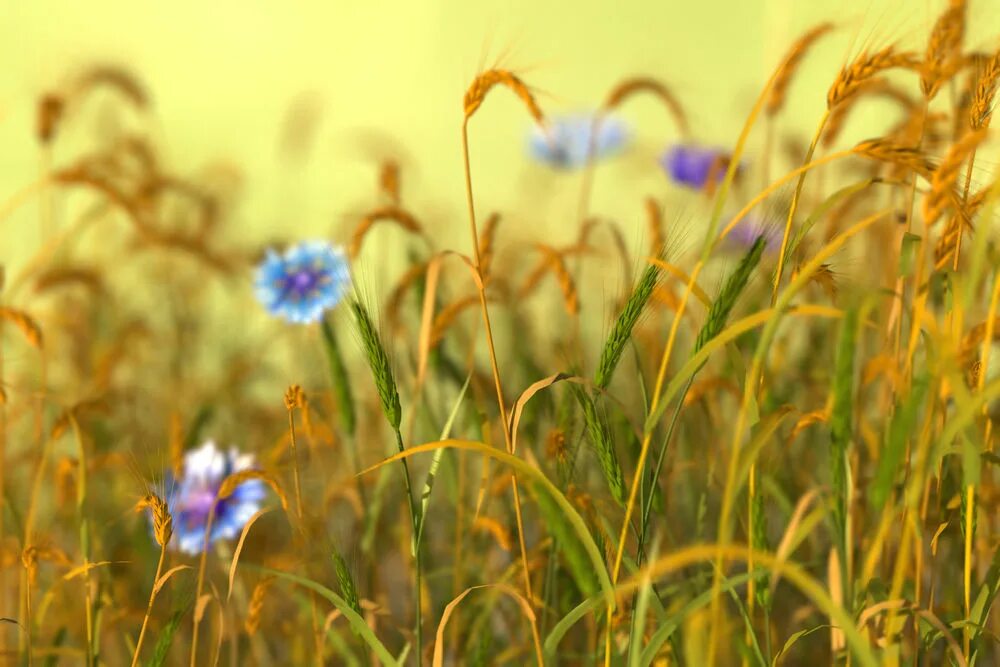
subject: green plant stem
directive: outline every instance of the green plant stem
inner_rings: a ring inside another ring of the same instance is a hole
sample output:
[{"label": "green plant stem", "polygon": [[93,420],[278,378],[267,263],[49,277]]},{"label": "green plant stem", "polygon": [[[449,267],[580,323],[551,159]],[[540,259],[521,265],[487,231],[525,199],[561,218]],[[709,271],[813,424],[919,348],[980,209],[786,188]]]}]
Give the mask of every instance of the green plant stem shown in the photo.
[{"label": "green plant stem", "polygon": [[[420,528],[420,512],[413,495],[411,478],[406,457],[400,459],[403,471],[405,489],[411,524],[411,549],[415,564],[415,646],[417,665],[421,665],[422,657],[422,561],[421,552],[417,538]],[[401,453],[405,450],[399,428],[394,428],[398,451]]]}]

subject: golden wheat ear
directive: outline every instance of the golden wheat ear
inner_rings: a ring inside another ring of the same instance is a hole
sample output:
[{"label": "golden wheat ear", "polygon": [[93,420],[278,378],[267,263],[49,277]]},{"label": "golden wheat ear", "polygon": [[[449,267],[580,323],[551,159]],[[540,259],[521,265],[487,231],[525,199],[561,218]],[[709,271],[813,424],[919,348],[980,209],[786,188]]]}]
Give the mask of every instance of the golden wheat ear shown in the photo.
[{"label": "golden wheat ear", "polygon": [[539,125],[544,125],[544,116],[529,87],[518,77],[508,70],[502,69],[490,69],[476,77],[465,93],[463,101],[465,118],[467,122],[477,111],[492,88],[497,85],[503,85],[513,92],[524,104],[530,114]]}]

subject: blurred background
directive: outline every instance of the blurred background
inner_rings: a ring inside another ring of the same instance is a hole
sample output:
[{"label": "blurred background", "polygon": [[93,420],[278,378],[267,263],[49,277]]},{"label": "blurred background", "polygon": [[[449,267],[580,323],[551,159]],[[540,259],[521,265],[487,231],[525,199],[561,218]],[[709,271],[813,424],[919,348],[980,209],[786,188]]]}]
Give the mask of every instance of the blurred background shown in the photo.
[{"label": "blurred background", "polygon": [[[478,71],[497,65],[512,69],[533,87],[547,115],[592,109],[626,76],[647,75],[662,79],[683,102],[696,141],[730,147],[758,91],[789,45],[805,30],[824,20],[837,21],[841,29],[817,43],[795,79],[781,124],[782,133],[807,139],[823,108],[826,89],[843,61],[865,47],[895,43],[918,49],[944,2],[925,0],[718,0],[609,3],[601,0],[476,2],[309,2],[293,3],[179,0],[169,3],[110,1],[79,3],[34,0],[3,3],[0,25],[0,146],[0,202],[38,178],[40,162],[35,132],[37,100],[94,65],[123,66],[142,83],[151,102],[147,116],[136,122],[152,139],[167,170],[185,177],[207,169],[224,169],[238,187],[236,206],[226,223],[235,241],[257,244],[324,234],[345,241],[362,213],[373,206],[379,163],[390,157],[400,162],[404,202],[439,236],[440,244],[467,251],[459,127],[463,92]],[[510,93],[497,90],[471,124],[471,144],[477,202],[481,211],[502,210],[508,234],[527,226],[556,242],[573,232],[580,173],[561,173],[530,162],[524,149],[531,122]],[[599,168],[592,211],[616,217],[626,229],[642,234],[642,197],[671,191],[655,160],[666,145],[677,140],[677,129],[656,101],[640,97],[627,104],[620,115],[633,127],[631,150]],[[63,126],[51,160],[56,167],[74,160],[94,137],[135,119],[121,119],[121,103],[97,99]],[[23,250],[39,243],[37,200],[11,211],[4,207],[0,259],[14,267]],[[1000,23],[993,0],[971,0],[968,48],[992,51]],[[886,125],[885,108],[873,100],[854,113],[841,141],[853,143]],[[55,201],[56,223],[73,209],[71,194]],[[679,207],[691,205],[677,193]]]}]

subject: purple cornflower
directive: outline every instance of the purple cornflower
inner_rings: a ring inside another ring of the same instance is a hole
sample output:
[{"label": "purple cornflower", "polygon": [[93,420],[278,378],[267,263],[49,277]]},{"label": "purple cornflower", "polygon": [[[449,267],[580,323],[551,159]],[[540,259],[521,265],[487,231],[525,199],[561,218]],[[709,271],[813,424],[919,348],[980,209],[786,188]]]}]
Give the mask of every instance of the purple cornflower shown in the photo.
[{"label": "purple cornflower", "polygon": [[755,242],[757,238],[763,236],[765,241],[765,252],[776,252],[780,247],[784,228],[775,224],[765,224],[760,219],[750,216],[745,216],[737,222],[733,228],[727,235],[725,240],[732,245],[742,248],[748,248]]},{"label": "purple cornflower", "polygon": [[590,150],[595,160],[607,157],[623,149],[628,140],[628,132],[624,123],[614,117],[604,116],[598,117],[592,114],[575,114],[550,119],[545,127],[535,126],[529,138],[529,149],[534,158],[551,166],[562,169],[571,169],[585,166]]},{"label": "purple cornflower", "polygon": [[695,189],[703,189],[707,187],[713,187],[723,180],[729,164],[729,154],[720,149],[679,144],[671,147],[660,157],[660,163],[670,179],[677,183]]},{"label": "purple cornflower", "polygon": [[182,470],[179,479],[167,479],[167,504],[172,520],[173,536],[170,542],[171,547],[187,554],[201,553],[205,543],[205,533],[209,515],[214,505],[214,514],[208,543],[221,539],[232,539],[238,537],[246,523],[259,509],[266,494],[264,482],[256,478],[239,484],[231,495],[217,501],[217,494],[224,480],[233,473],[254,468],[256,463],[252,454],[242,454],[233,446],[227,451],[219,450],[211,440],[185,454]]},{"label": "purple cornflower", "polygon": [[349,289],[350,277],[346,255],[342,249],[325,241],[307,241],[291,246],[281,255],[269,249],[265,258],[257,269],[255,287],[257,298],[271,314],[282,317],[290,322],[305,323],[318,321],[325,311],[336,306]]}]

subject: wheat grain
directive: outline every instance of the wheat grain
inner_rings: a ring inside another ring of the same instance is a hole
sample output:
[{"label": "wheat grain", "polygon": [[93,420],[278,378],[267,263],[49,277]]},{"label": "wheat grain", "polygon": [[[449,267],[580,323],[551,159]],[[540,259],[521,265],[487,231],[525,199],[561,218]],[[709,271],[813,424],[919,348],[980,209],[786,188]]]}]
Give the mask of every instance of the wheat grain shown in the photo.
[{"label": "wheat grain", "polygon": [[169,543],[173,533],[173,527],[172,518],[167,503],[156,494],[149,494],[137,503],[135,510],[140,511],[150,508],[153,519],[154,537],[157,543],[160,547],[164,547]]},{"label": "wheat grain", "polygon": [[0,319],[6,320],[12,323],[22,334],[29,344],[36,348],[41,349],[43,345],[43,337],[41,329],[33,318],[23,311],[7,307],[0,306]]},{"label": "wheat grain", "polygon": [[965,29],[965,1],[953,2],[937,19],[932,29],[924,58],[920,65],[921,89],[928,100],[933,99],[942,84],[953,76],[958,70],[962,62],[961,45]]},{"label": "wheat grain", "polygon": [[968,158],[985,138],[986,134],[985,128],[968,132],[951,146],[938,167],[934,170],[931,180],[931,188],[923,200],[923,213],[925,224],[932,225],[939,219],[948,205],[955,197],[955,186],[959,171]]},{"label": "wheat grain", "polygon": [[664,83],[650,77],[637,76],[625,79],[612,89],[604,103],[604,110],[609,112],[622,105],[628,98],[641,93],[650,93],[661,101],[673,118],[683,136],[687,136],[689,132],[689,127],[686,115],[683,108],[678,99]]},{"label": "wheat grain", "polygon": [[997,87],[1000,80],[1000,50],[988,60],[977,78],[969,112],[970,127],[975,130],[988,127],[992,117]]},{"label": "wheat grain", "polygon": [[784,105],[787,95],[788,88],[793,77],[810,48],[823,36],[833,30],[834,26],[832,23],[823,23],[813,28],[800,37],[792,46],[779,66],[779,69],[773,80],[764,109],[768,116],[775,116]]},{"label": "wheat grain", "polygon": [[477,76],[465,93],[463,101],[464,116],[467,122],[475,114],[492,88],[498,84],[507,87],[524,103],[529,113],[539,125],[544,125],[544,116],[528,86],[518,77],[507,69],[490,69]]},{"label": "wheat grain", "polygon": [[934,168],[932,163],[920,149],[912,146],[901,145],[889,139],[874,139],[861,142],[854,147],[853,152],[859,155],[876,161],[888,163],[909,169],[926,178],[930,178]]},{"label": "wheat grain", "polygon": [[830,111],[854,94],[860,86],[877,74],[888,69],[900,67],[916,67],[917,61],[912,54],[897,52],[894,46],[889,46],[873,54],[862,53],[848,66],[843,67],[827,93],[827,106]]},{"label": "wheat grain", "polygon": [[353,259],[358,255],[365,237],[375,224],[382,221],[389,221],[394,222],[403,229],[417,235],[423,235],[422,227],[414,215],[408,211],[395,205],[377,208],[365,215],[354,231],[349,246],[349,254]]}]

